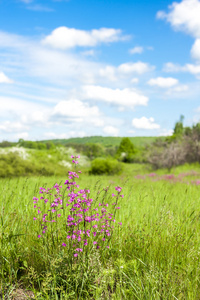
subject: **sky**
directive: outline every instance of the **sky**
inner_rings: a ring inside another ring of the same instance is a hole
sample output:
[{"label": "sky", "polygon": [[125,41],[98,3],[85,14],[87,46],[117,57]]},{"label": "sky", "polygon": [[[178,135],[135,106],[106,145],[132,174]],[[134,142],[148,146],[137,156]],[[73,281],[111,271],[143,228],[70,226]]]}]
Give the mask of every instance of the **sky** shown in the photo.
[{"label": "sky", "polygon": [[191,126],[200,121],[200,0],[184,0],[177,2],[166,0],[97,0],[0,0],[0,140],[17,141],[21,138],[27,140],[40,140],[92,136],[160,136],[172,134],[175,123],[184,115],[184,126]]}]

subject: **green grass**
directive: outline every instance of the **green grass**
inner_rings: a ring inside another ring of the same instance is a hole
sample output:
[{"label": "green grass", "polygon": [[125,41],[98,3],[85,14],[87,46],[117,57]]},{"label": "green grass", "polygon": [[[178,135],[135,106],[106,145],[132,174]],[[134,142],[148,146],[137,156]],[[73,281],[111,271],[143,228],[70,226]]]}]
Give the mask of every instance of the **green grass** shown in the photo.
[{"label": "green grass", "polygon": [[[145,180],[139,180],[134,177],[138,173],[142,174],[150,172],[141,165],[134,165],[134,170],[128,165],[127,172],[119,176],[90,176],[83,173],[78,181],[81,188],[91,188],[91,197],[97,197],[97,192],[104,187],[110,186],[108,192],[100,195],[100,199],[104,195],[106,201],[111,202],[111,195],[116,185],[122,186],[124,195],[120,205],[121,209],[116,216],[117,222],[124,224],[114,233],[110,246],[110,250],[103,254],[92,255],[89,259],[89,269],[82,271],[76,263],[71,271],[66,264],[68,253],[61,247],[62,241],[67,239],[63,236],[62,223],[57,223],[60,229],[58,242],[53,245],[51,240],[48,241],[49,253],[47,249],[47,244],[43,244],[37,237],[38,225],[32,220],[35,215],[32,198],[37,195],[40,186],[46,186],[51,187],[55,182],[61,183],[67,178],[45,177],[6,179],[0,179],[0,265],[1,269],[0,278],[0,294],[3,299],[11,299],[12,289],[20,286],[25,289],[33,290],[37,299],[141,299],[149,300],[154,299],[188,299],[200,299],[200,206],[200,186],[178,182],[170,182],[162,180],[154,182],[150,177]],[[186,166],[178,171],[188,171],[190,167]]]}]

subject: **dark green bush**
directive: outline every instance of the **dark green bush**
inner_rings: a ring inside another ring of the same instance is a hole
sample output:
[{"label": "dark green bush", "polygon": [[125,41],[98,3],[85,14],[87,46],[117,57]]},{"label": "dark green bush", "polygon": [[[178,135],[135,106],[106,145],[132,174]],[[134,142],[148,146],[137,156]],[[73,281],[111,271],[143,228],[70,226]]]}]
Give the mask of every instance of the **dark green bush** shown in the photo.
[{"label": "dark green bush", "polygon": [[92,161],[91,168],[89,172],[90,174],[99,175],[105,174],[110,175],[118,174],[121,173],[122,169],[122,164],[118,162],[118,161],[114,159],[96,158],[96,159]]}]

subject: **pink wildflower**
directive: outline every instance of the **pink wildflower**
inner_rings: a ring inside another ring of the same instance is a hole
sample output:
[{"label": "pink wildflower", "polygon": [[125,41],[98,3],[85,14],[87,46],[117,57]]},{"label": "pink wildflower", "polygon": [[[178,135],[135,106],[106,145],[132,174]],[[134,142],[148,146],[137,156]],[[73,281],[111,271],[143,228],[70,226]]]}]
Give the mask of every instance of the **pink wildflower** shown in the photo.
[{"label": "pink wildflower", "polygon": [[119,192],[121,192],[122,188],[118,186],[114,188],[116,189],[115,190]]}]

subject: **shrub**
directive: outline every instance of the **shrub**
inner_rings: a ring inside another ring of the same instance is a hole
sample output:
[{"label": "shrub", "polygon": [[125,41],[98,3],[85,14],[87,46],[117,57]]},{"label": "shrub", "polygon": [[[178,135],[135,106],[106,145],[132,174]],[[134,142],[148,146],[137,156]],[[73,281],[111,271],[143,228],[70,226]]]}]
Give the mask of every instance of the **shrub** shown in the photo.
[{"label": "shrub", "polygon": [[47,160],[45,161],[42,156],[36,160],[29,161],[31,160],[25,160],[22,158],[16,153],[6,153],[8,154],[4,154],[0,155],[0,178],[20,176],[38,175],[49,176],[54,175],[58,175],[56,174],[62,175],[66,174],[66,172],[65,167],[60,166],[59,164],[55,164],[55,162],[51,162]]},{"label": "shrub", "polygon": [[122,169],[122,164],[117,161],[118,160],[112,159],[96,158],[96,159],[92,161],[91,168],[89,172],[90,174],[99,175],[105,174],[110,175],[118,174],[121,173]]}]

